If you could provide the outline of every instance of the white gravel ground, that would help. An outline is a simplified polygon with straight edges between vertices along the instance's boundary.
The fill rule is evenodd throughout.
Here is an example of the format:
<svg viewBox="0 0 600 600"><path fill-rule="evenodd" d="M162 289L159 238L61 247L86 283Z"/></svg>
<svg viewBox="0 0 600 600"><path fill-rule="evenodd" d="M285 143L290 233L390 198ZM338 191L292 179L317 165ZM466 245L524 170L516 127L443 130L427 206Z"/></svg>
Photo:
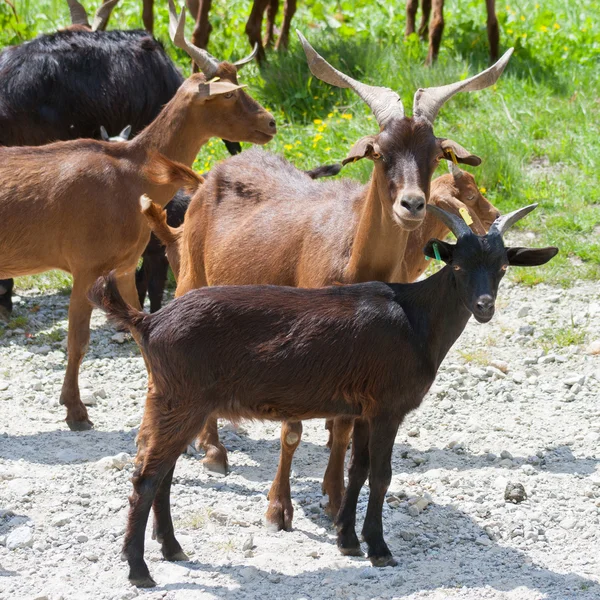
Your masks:
<svg viewBox="0 0 600 600"><path fill-rule="evenodd" d="M134 442L143 407L146 373L136 345L113 330L98 311L94 313L90 351L83 365L81 379L95 431L71 433L64 422L64 409L57 404L66 362L63 340L68 297L31 292L23 296L15 314L28 316L29 325L0 335L0 599L41 599L214 598L360 598L566 600L600 599L600 353L600 301L598 284L584 283L567 290L543 286L523 288L506 281L501 286L497 315L489 326L472 322L441 368L437 381L420 410L410 416L398 435L393 461L394 475L384 513L385 537L401 566L377 570L365 559L342 557L336 549L334 532L321 507L320 481L327 461L326 432L321 421L308 423L294 465L295 531L271 533L262 525L267 492L277 465L279 425L275 423L244 423L236 430L228 424L221 435L230 451L231 474L221 479L205 474L197 456L185 455L177 464L172 497L177 534L191 562L172 564L161 561L158 544L147 537L146 557L158 587L148 592L129 587L126 568L119 557L126 518ZM508 482L523 484L528 498L517 505L504 500ZM582 345L562 347L569 334L586 333ZM360 495L359 522L365 515L368 488Z"/></svg>

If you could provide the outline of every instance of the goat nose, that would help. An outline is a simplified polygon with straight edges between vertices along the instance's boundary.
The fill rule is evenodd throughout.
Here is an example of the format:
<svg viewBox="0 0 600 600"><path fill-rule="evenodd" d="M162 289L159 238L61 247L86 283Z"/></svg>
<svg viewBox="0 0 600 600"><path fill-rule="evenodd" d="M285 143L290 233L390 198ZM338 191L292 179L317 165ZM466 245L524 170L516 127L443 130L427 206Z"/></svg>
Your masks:
<svg viewBox="0 0 600 600"><path fill-rule="evenodd" d="M476 305L478 310L484 313L490 312L494 307L494 298L488 295L485 295L478 298Z"/></svg>
<svg viewBox="0 0 600 600"><path fill-rule="evenodd" d="M276 129L276 125L275 120L271 120L269 123L269 127L273 129Z"/></svg>
<svg viewBox="0 0 600 600"><path fill-rule="evenodd" d="M407 210L413 215L417 215L423 211L425 207L425 200L424 196L403 196L401 202L401 206Z"/></svg>

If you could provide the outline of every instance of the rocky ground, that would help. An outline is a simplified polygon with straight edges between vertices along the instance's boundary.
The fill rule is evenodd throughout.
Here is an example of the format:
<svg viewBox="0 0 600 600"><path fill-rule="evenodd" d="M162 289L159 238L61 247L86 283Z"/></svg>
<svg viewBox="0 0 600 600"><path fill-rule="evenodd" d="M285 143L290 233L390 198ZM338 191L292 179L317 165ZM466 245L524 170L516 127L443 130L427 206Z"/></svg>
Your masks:
<svg viewBox="0 0 600 600"><path fill-rule="evenodd" d="M128 586L126 569L119 557L125 523L135 437L143 409L146 372L135 343L113 330L98 311L94 313L90 351L82 367L81 381L95 429L81 434L68 431L58 399L65 366L64 343L68 296L29 292L18 302L12 327L0 335L0 599L28 599L227 598L342 598L588 600L600 598L600 302L598 284L585 283L566 290L544 286L526 288L503 282L496 317L488 326L472 322L448 357L421 409L409 417L399 433L393 459L394 475L384 512L385 537L401 566L377 570L365 559L342 557L336 549L334 532L322 509L320 482L327 461L326 432L321 421L308 423L295 459L292 486L295 509L294 532L272 533L263 526L266 496L278 460L278 423L243 423L237 430L226 423L221 435L230 451L231 474L221 479L203 472L199 456L183 455L177 466L172 497L178 538L191 561L172 565L161 560L158 545L147 536L147 561L159 587L146 592ZM359 500L359 522L364 516L369 490L365 488Z"/></svg>

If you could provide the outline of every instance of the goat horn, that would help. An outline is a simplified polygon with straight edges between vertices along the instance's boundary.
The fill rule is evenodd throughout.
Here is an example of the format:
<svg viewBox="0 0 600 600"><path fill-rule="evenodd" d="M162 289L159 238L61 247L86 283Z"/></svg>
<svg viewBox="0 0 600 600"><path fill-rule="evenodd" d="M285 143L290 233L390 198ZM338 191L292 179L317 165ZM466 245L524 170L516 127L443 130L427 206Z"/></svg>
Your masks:
<svg viewBox="0 0 600 600"><path fill-rule="evenodd" d="M95 14L93 22L91 27L92 31L102 31L105 29L113 9L115 7L119 0L105 0L103 4L99 7Z"/></svg>
<svg viewBox="0 0 600 600"><path fill-rule="evenodd" d="M259 44L255 43L254 47L251 53L244 58L240 59L232 64L238 68L252 61L256 56L258 52L259 48Z"/></svg>
<svg viewBox="0 0 600 600"><path fill-rule="evenodd" d="M169 0L169 31L171 39L174 45L184 50L193 60L208 79L212 78L216 75L220 62L205 50L197 47L187 41L184 36L185 18L185 6L182 7L181 13L178 18L176 7L173 0Z"/></svg>
<svg viewBox="0 0 600 600"><path fill-rule="evenodd" d="M87 13L85 9L81 3L76 0L66 0L69 7L71 22L72 25L81 25L89 27L89 23Z"/></svg>
<svg viewBox="0 0 600 600"><path fill-rule="evenodd" d="M328 84L342 88L352 88L372 111L381 129L393 119L400 119L404 117L404 109L399 94L388 88L366 85L344 74L333 67L315 51L302 34L297 29L296 31L305 52L309 68L313 75Z"/></svg>
<svg viewBox="0 0 600 600"><path fill-rule="evenodd" d="M461 168L456 164L452 161L447 161L449 170L452 175L454 179L458 179L463 176L463 172Z"/></svg>
<svg viewBox="0 0 600 600"><path fill-rule="evenodd" d="M482 72L465 80L444 86L420 89L415 93L413 107L413 116L425 118L431 123L433 123L440 109L444 103L457 93L463 91L477 91L492 86L498 79L504 70L512 54L514 49L510 48L495 64Z"/></svg>
<svg viewBox="0 0 600 600"><path fill-rule="evenodd" d="M463 219L434 205L428 204L426 206L427 211L431 213L445 225L449 228L451 232L455 235L457 239L466 235L472 235L472 231Z"/></svg>
<svg viewBox="0 0 600 600"><path fill-rule="evenodd" d="M502 236L512 225L537 208L538 204L535 203L500 216L496 219L489 228L488 235L498 235Z"/></svg>

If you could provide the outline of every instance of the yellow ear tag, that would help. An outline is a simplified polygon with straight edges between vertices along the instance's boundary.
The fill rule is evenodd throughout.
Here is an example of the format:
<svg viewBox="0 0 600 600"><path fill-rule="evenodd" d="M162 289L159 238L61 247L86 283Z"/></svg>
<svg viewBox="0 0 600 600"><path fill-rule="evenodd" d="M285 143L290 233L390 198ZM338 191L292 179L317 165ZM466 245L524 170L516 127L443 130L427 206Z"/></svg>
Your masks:
<svg viewBox="0 0 600 600"><path fill-rule="evenodd" d="M459 210L460 215L468 226L470 226L473 222L473 220L469 212L465 207L461 207Z"/></svg>
<svg viewBox="0 0 600 600"><path fill-rule="evenodd" d="M453 163L458 166L458 162L454 151L453 148L448 148L448 150L449 152Z"/></svg>
<svg viewBox="0 0 600 600"><path fill-rule="evenodd" d="M206 83L214 83L220 80L220 77L216 76L210 80Z"/></svg>

